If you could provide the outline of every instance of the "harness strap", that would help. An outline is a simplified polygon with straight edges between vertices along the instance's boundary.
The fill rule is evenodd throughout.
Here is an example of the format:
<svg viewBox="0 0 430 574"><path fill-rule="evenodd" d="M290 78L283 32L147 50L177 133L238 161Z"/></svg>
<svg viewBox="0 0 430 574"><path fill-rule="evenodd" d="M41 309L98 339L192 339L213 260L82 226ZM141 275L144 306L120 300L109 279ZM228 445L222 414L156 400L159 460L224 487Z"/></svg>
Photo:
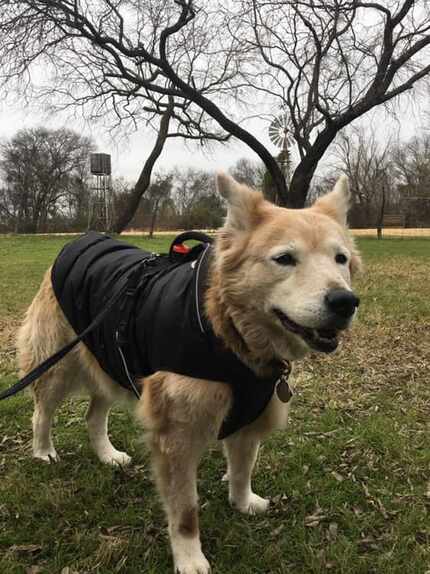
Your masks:
<svg viewBox="0 0 430 574"><path fill-rule="evenodd" d="M31 384L57 363L81 341L98 326L99 326L118 301L136 281L136 279L141 271L141 268L145 266L146 260L142 260L132 272L123 286L108 302L100 314L96 316L87 328L74 339L43 362L8 389L0 393L0 401L10 397L16 394Z"/></svg>
<svg viewBox="0 0 430 574"><path fill-rule="evenodd" d="M120 312L121 320L118 325L115 334L117 346L124 372L128 381L128 385L122 383L117 381L123 387L133 392L136 398L140 399L140 392L134 379L144 377L146 373L136 373L129 367L133 365L132 357L130 357L128 336L129 328L135 314L136 296L139 291L145 288L150 280L155 277L158 281L165 273L169 273L175 268L187 262L193 261L198 259L201 253L206 251L209 245L206 243L200 243L191 248L187 253L175 253L172 246L179 244L188 239L197 239L196 235L203 240L205 238L212 242L212 239L199 232L187 232L180 235L180 241L177 237L172 244L170 252L174 256L168 255L152 256L150 259L146 260L148 267L155 266L152 270L146 271L138 281L132 283L127 290L120 304Z"/></svg>

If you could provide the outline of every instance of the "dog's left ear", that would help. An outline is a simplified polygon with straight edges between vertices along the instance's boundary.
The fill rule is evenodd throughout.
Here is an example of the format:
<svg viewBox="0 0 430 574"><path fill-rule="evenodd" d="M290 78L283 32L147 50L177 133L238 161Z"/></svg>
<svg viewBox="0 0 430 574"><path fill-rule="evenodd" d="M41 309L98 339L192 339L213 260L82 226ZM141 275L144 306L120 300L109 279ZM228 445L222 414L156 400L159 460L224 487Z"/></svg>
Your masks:
<svg viewBox="0 0 430 574"><path fill-rule="evenodd" d="M317 200L314 204L313 207L339 222L342 225L346 227L348 210L349 210L351 202L351 195L347 176L342 175L337 181L333 190Z"/></svg>
<svg viewBox="0 0 430 574"><path fill-rule="evenodd" d="M220 194L226 199L228 206L227 217L225 226L238 231L246 231L257 225L261 217L261 212L260 208L264 202L263 195L259 192L251 189L246 185L238 183L234 178L222 172L217 174L217 188Z"/></svg>

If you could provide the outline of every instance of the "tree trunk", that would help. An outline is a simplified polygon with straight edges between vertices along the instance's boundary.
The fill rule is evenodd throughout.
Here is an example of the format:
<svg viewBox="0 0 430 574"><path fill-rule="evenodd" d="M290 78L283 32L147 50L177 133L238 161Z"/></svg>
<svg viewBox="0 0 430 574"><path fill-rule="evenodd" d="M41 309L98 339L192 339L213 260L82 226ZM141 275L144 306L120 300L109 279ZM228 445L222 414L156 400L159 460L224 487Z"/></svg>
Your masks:
<svg viewBox="0 0 430 574"><path fill-rule="evenodd" d="M386 195L385 184L382 184L382 194L380 210L378 215L377 228L377 236L378 240L382 239L382 234L383 222L385 207L386 199Z"/></svg>
<svg viewBox="0 0 430 574"><path fill-rule="evenodd" d="M213 104L203 97L199 98L196 97L195 99L201 107L223 127L227 131L235 137L245 143L258 155L265 165L271 175L273 183L276 189L279 204L283 206L294 207L291 203L289 192L284 175L277 161L268 151L265 146L260 143L254 136L229 119ZM185 83L182 86L185 92Z"/></svg>
<svg viewBox="0 0 430 574"><path fill-rule="evenodd" d="M149 233L149 237L152 238L153 236L154 231L157 217L158 213L158 210L160 202L159 200L156 200L153 207L153 211L151 217L151 221Z"/></svg>
<svg viewBox="0 0 430 574"><path fill-rule="evenodd" d="M169 105L161 118L159 131L157 137L153 150L146 161L138 180L124 208L117 218L112 228L115 233L120 233L125 229L132 219L135 214L142 196L149 186L152 170L163 149L168 133L169 124L173 108L173 100L170 100Z"/></svg>
<svg viewBox="0 0 430 574"><path fill-rule="evenodd" d="M337 135L338 129L334 127L330 127L321 132L317 137L315 141L295 170L290 183L288 197L288 207L297 208L303 208L305 204L311 182L319 162Z"/></svg>

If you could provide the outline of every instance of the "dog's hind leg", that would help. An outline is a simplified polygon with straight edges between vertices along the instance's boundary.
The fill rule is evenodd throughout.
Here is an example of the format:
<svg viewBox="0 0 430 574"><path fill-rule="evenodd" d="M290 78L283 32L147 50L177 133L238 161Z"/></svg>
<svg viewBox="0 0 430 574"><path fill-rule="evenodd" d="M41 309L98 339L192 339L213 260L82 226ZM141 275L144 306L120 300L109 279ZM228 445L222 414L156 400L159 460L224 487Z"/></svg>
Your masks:
<svg viewBox="0 0 430 574"><path fill-rule="evenodd" d="M254 514L265 512L269 505L269 500L262 498L253 492L251 486L251 478L253 469L257 458L259 446L259 438L257 434L245 428L235 433L224 441L224 448L228 465L228 469L226 477L229 483L229 500L231 505L243 513Z"/></svg>
<svg viewBox="0 0 430 574"><path fill-rule="evenodd" d="M34 403L34 410L32 419L33 429L33 456L38 459L48 462L58 461L58 456L53 444L51 431L53 419L56 408L60 405L64 398L66 393L57 392L60 390L58 386L53 386L49 381L50 376L49 374L37 382L37 386L33 385L32 392ZM55 389L55 393L49 392Z"/></svg>
<svg viewBox="0 0 430 574"><path fill-rule="evenodd" d="M17 354L20 376L23 376L40 364L66 343L73 338L73 334L66 322L56 301L52 288L49 270L45 275L39 291L28 309L17 336ZM51 432L53 417L56 409L71 390L75 383L69 377L76 369L71 356L64 359L31 385L31 390L34 402L33 427L33 457L49 462L58 458L52 441Z"/></svg>
<svg viewBox="0 0 430 574"><path fill-rule="evenodd" d="M126 465L131 461L131 457L124 452L117 450L110 441L108 434L108 420L109 412L113 402L109 398L98 395L92 395L87 415L88 432L91 445L101 462L114 465Z"/></svg>

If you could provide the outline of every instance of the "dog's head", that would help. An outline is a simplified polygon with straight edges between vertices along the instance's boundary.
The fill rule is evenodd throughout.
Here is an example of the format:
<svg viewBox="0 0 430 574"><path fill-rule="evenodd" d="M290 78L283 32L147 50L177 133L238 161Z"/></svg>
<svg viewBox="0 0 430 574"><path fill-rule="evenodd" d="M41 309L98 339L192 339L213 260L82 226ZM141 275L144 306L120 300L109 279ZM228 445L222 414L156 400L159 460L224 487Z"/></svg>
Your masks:
<svg viewBox="0 0 430 574"><path fill-rule="evenodd" d="M339 333L350 325L360 301L351 288L351 278L360 266L360 258L347 228L346 221L350 200L347 178L341 177L331 192L319 199L309 208L294 210L278 207L265 200L262 194L239 183L226 174L219 174L217 181L219 191L228 203L228 214L217 244L217 267L223 304L231 309L236 327L252 346L257 346L259 336L262 344L271 345L278 357L295 359L311 349L328 353L337 349Z"/></svg>

